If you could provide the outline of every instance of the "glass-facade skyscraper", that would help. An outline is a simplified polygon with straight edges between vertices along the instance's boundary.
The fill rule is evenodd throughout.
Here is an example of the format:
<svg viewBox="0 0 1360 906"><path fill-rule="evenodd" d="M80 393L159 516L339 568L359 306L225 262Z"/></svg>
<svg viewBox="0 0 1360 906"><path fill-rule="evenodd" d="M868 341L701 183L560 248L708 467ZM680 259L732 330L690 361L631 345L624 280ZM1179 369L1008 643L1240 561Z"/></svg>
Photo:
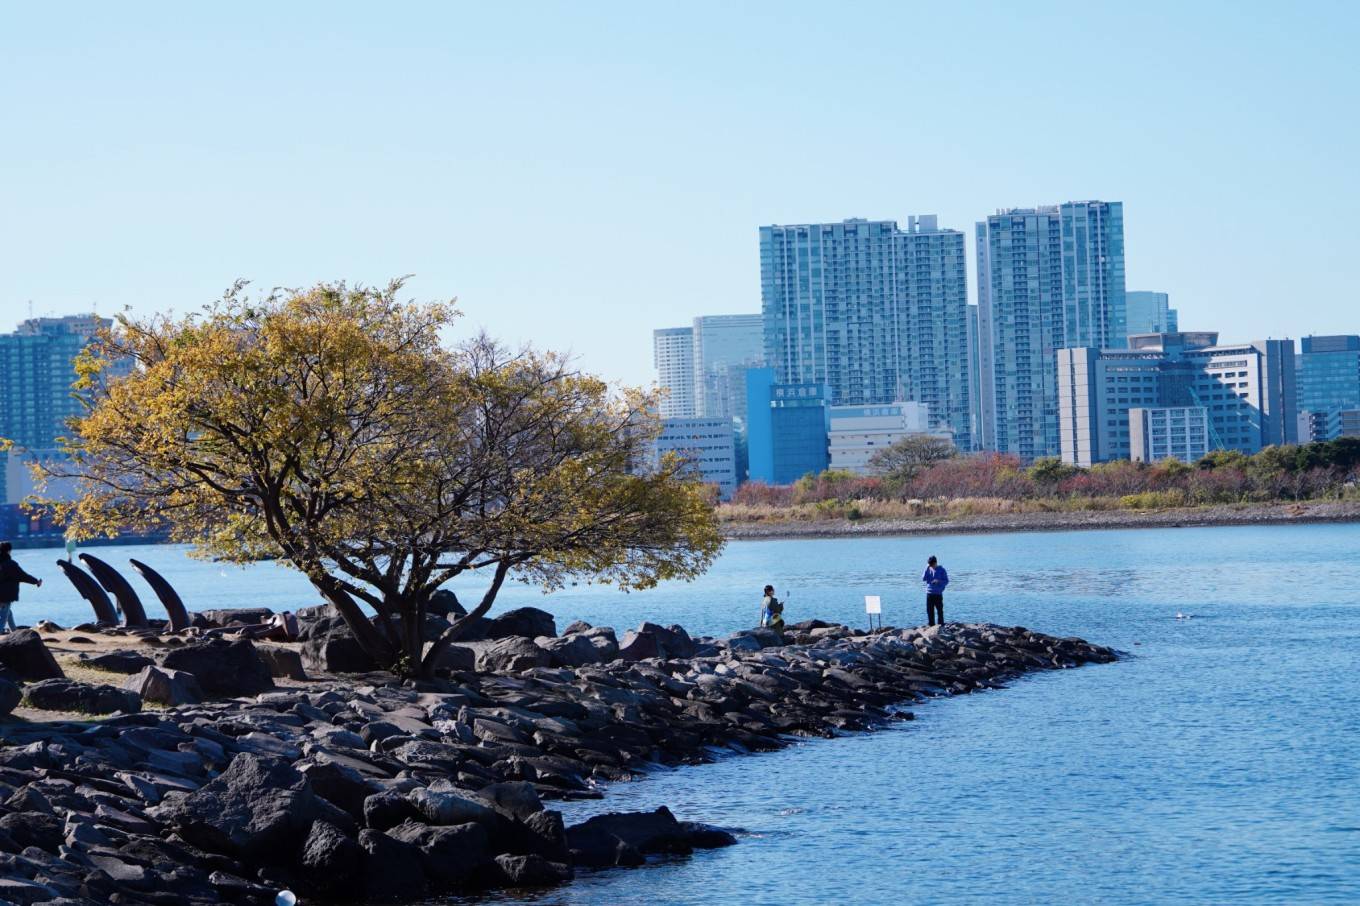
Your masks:
<svg viewBox="0 0 1360 906"><path fill-rule="evenodd" d="M1028 209L1004 209L976 224L977 248L982 440L982 447L1031 459L1060 452L1055 353L1065 347L1126 348L1126 326L1124 251L1122 202L1083 201Z"/></svg>
<svg viewBox="0 0 1360 906"><path fill-rule="evenodd" d="M1297 388L1299 409L1314 412L1322 412L1341 409L1360 409L1360 335L1333 335L1329 336L1306 336L1301 339L1300 352L1297 357Z"/></svg>
<svg viewBox="0 0 1360 906"><path fill-rule="evenodd" d="M692 328L694 375L694 394L696 415L700 417L728 417L744 425L746 414L745 374L747 370L764 365L763 327L761 314L699 316L694 319Z"/></svg>
<svg viewBox="0 0 1360 906"><path fill-rule="evenodd" d="M1178 314L1177 310L1169 306L1169 297L1167 293L1145 291L1127 291L1125 295L1126 299L1126 334L1131 335L1179 332Z"/></svg>
<svg viewBox="0 0 1360 906"><path fill-rule="evenodd" d="M910 217L904 230L894 221L849 220L842 222L761 227L760 247L765 359L780 384L826 384L834 404L878 404L912 400L929 406L930 428L951 430L960 449L971 449L965 238L962 232L939 228L935 216Z"/></svg>

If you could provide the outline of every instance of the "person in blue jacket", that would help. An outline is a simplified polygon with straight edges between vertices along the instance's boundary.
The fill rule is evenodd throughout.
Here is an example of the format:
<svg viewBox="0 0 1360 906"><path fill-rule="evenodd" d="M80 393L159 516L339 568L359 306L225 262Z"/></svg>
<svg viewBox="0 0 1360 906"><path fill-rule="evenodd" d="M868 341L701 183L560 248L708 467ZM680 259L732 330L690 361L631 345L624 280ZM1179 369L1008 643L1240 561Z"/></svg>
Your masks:
<svg viewBox="0 0 1360 906"><path fill-rule="evenodd" d="M937 558L933 555L928 558L927 565L922 577L927 589L926 600L928 625L943 625L943 593L950 580L945 568L938 564Z"/></svg>

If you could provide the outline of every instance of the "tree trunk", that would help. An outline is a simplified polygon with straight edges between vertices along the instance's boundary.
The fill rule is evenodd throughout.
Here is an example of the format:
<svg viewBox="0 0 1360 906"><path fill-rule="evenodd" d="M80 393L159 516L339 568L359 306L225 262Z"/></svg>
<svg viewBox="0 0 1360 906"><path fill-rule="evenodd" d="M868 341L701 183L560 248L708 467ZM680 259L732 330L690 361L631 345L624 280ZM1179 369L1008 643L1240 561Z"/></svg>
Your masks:
<svg viewBox="0 0 1360 906"><path fill-rule="evenodd" d="M497 564L496 570L491 583L478 605L466 615L460 618L434 642L420 663L419 671L422 676L429 677L443 652L453 643L479 622L490 609L509 571L510 567L508 563L502 562Z"/></svg>
<svg viewBox="0 0 1360 906"><path fill-rule="evenodd" d="M354 634L359 646L381 667L393 669L397 666L398 652L378 630L367 617L356 601L342 588L336 582L312 582L327 600L334 606Z"/></svg>

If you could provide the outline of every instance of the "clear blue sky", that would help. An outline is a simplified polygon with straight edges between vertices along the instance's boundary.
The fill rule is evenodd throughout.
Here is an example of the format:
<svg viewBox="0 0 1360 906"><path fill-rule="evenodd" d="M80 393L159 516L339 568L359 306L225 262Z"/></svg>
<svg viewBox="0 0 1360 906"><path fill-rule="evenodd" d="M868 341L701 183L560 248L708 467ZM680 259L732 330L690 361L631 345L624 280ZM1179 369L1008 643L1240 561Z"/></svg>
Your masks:
<svg viewBox="0 0 1360 906"><path fill-rule="evenodd" d="M340 278L372 283L410 272L413 297L461 299L467 320L509 340L575 351L583 367L629 383L652 379L650 330L705 314L759 310L758 225L937 212L942 224L967 231L994 208L1097 197L1125 202L1128 287L1169 291L1186 328L1220 329L1228 339L1360 331L1353 263L1357 256L1360 6L1343 3L932 3L595 4L9 3L0 14L0 331L34 312L192 310L241 276L265 287Z"/></svg>

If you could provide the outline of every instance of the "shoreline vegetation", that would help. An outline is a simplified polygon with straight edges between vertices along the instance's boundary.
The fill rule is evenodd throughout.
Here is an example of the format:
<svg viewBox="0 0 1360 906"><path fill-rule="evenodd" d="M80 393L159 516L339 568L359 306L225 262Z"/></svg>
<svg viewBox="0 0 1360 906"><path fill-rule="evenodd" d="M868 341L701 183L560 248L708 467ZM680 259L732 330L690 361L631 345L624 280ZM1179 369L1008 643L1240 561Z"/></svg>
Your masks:
<svg viewBox="0 0 1360 906"><path fill-rule="evenodd" d="M722 532L728 540L775 540L779 539L1096 530L1360 522L1360 500L1218 504L1157 509L1005 507L1000 505L987 512L987 504L1005 502L964 500L928 506L882 506L873 502L859 504L859 516L827 515L826 509L807 505L784 507L746 507L725 504L718 509Z"/></svg>
<svg viewBox="0 0 1360 906"><path fill-rule="evenodd" d="M789 485L744 484L716 512L726 538L755 538L1054 530L1307 522L1360 521L1360 438L1347 437L1299 445L1269 446L1252 455L1219 448L1190 465L1171 458L1151 464L1120 459L1084 468L1046 457L1027 465L1014 455L990 453L959 454L946 440L912 436L880 451L869 463L874 475L863 476L833 469L806 476Z"/></svg>

